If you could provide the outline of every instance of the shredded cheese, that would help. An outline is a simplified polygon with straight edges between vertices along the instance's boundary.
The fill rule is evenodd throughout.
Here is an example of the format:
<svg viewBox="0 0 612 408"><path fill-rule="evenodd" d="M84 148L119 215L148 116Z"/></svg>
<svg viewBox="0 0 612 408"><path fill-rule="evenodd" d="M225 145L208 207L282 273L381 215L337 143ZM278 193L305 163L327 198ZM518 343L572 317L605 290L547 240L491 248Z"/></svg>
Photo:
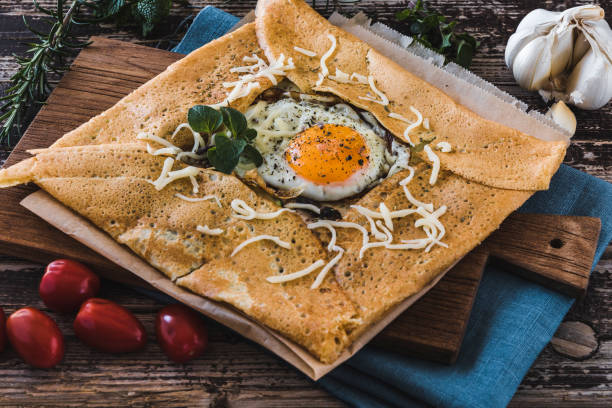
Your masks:
<svg viewBox="0 0 612 408"><path fill-rule="evenodd" d="M441 206L439 209L432 213L427 212L423 208L419 208L418 211L422 218L415 221L415 227L423 227L426 233L431 240L428 246L426 247L425 252L429 252L432 246L436 244L447 247L449 247L440 241L445 234L445 228L442 223L437 218L446 212L446 206ZM440 232L436 234L437 230Z"/></svg>
<svg viewBox="0 0 612 408"><path fill-rule="evenodd" d="M332 44L328 50L323 55L320 60L320 65L321 69L319 77L319 80L316 85L319 86L322 82L324 78L328 75L329 71L326 65L326 61L333 53L336 47L337 43L336 38L332 34L328 34L327 37L331 42Z"/></svg>
<svg viewBox="0 0 612 408"><path fill-rule="evenodd" d="M152 148L150 144L147 143L147 152L152 155L156 156L161 155L168 155L173 156L181 153L180 149L176 147L166 147L158 149L156 149Z"/></svg>
<svg viewBox="0 0 612 408"><path fill-rule="evenodd" d="M440 168L440 161L439 157L435 154L429 145L425 145L424 150L426 153L428 158L432 163L432 169L431 174L429 180L429 185L433 185L436 183Z"/></svg>
<svg viewBox="0 0 612 408"><path fill-rule="evenodd" d="M385 234L380 232L376 226L374 219L375 217L380 216L380 214L358 205L352 205L351 207L358 211L362 215L365 217L370 225L370 232L378 241L383 241L387 238Z"/></svg>
<svg viewBox="0 0 612 408"><path fill-rule="evenodd" d="M423 121L423 117L421 113L415 108L412 105L408 108L417 116L417 120L411 124L404 130L404 134L403 135L405 140L407 140L411 146L415 146L411 139L410 137L410 133L415 129L421 125Z"/></svg>
<svg viewBox="0 0 612 408"><path fill-rule="evenodd" d="M246 240L237 246L233 251L229 257L233 257L237 253L247 246L253 243L264 240L269 240L286 249L290 249L291 247L290 242L282 241L279 237L268 235L260 235Z"/></svg>
<svg viewBox="0 0 612 408"><path fill-rule="evenodd" d="M225 231L224 230L219 228L211 229L206 225L203 226L199 225L196 228L196 230L204 234L216 236L221 234Z"/></svg>
<svg viewBox="0 0 612 408"><path fill-rule="evenodd" d="M319 215L321 211L320 208L312 204L304 203L291 202L284 205L285 208L296 209L305 209L313 212Z"/></svg>
<svg viewBox="0 0 612 408"><path fill-rule="evenodd" d="M190 131L193 138L193 144L192 148L190 152L186 152L180 151L176 156L176 160L182 160L183 157L188 157L195 160L200 160L204 158L206 154L197 154L198 149L206 145L204 140L200 133L195 131L191 127L188 123L182 123L176 128L171 137L173 140L177 134L183 129L187 129ZM197 188L193 189L197 192Z"/></svg>
<svg viewBox="0 0 612 408"><path fill-rule="evenodd" d="M323 267L321 271L317 276L315 280L309 289L317 289L321 284L325 278L330 269L340 260L344 253L344 249L337 246L331 249L339 253L329 262Z"/></svg>
<svg viewBox="0 0 612 408"><path fill-rule="evenodd" d="M147 142L147 152L152 155L175 155L183 151L181 149L168 141L162 138L145 132L141 132L135 137L139 140L144 140L153 141L164 146L164 148L156 149L152 148Z"/></svg>
<svg viewBox="0 0 612 408"><path fill-rule="evenodd" d="M309 57L315 57L317 54L314 52L297 46L293 46L294 50Z"/></svg>
<svg viewBox="0 0 612 408"><path fill-rule="evenodd" d="M403 185L404 192L409 202L417 207L422 207L429 211L433 211L433 204L431 203L424 203L414 198L406 185Z"/></svg>
<svg viewBox="0 0 612 408"><path fill-rule="evenodd" d="M332 235L327 248L330 252L335 245L337 236L337 234L335 228L328 222L326 220L322 220L322 221L315 222L307 225L308 230L309 229L314 229L323 227L328 229Z"/></svg>
<svg viewBox="0 0 612 408"><path fill-rule="evenodd" d="M429 118L425 118L423 121L423 126L426 130L430 130L430 127Z"/></svg>
<svg viewBox="0 0 612 408"><path fill-rule="evenodd" d="M202 146L206 146L204 140L200 134L192 129L188 123L181 123L175 130L171 136L172 140L182 129L186 128L190 130L194 140L193 148L190 152L185 152L180 148L176 146L164 139L144 132L142 132L137 135L137 139L154 141L165 146L164 148L156 149L153 148L147 143L147 152L152 155L158 156L159 155L163 155L176 156L176 160L182 160L183 157L188 157L197 160L201 160L205 155L199 155L195 152ZM197 189L195 186L194 189L197 193Z"/></svg>
<svg viewBox="0 0 612 408"><path fill-rule="evenodd" d="M362 247L359 253L359 258L361 259L366 250L377 247L385 247L391 244L393 237L389 230L379 221L377 221L378 228L382 228L385 239L381 241L375 242L370 242Z"/></svg>
<svg viewBox="0 0 612 408"><path fill-rule="evenodd" d="M322 83L325 77L322 73L318 73L318 79L315 84L315 86L320 86Z"/></svg>
<svg viewBox="0 0 612 408"><path fill-rule="evenodd" d="M214 200L219 207L220 208L222 208L222 205L219 199L216 195L208 195L201 197L188 197L180 193L176 193L175 196L176 197L189 202L199 202L209 200Z"/></svg>
<svg viewBox="0 0 612 408"><path fill-rule="evenodd" d="M411 181L413 177L415 172L413 168L409 166L408 169L410 173L407 177L399 182L399 185L403 187L406 197L410 203L417 207L424 207L427 211L432 212L434 208L432 203L424 203L420 201L413 197L407 186L407 184Z"/></svg>
<svg viewBox="0 0 612 408"><path fill-rule="evenodd" d="M195 177L196 176L190 175L189 178L192 185L192 191L195 195L196 194L199 192L199 186Z"/></svg>
<svg viewBox="0 0 612 408"><path fill-rule="evenodd" d="M205 143L202 137L199 132L197 132L188 124L190 123L181 123L176 128L171 136L171 139L174 139L179 132L183 129L188 129L191 133L192 136L194 140L194 146L193 144L192 152L193 152L197 151L200 146L205 146Z"/></svg>
<svg viewBox="0 0 612 408"><path fill-rule="evenodd" d="M267 277L266 280L271 283L280 283L295 280L308 275L315 270L320 268L321 266L325 265L325 260L318 260L306 268L302 270L285 275L279 275Z"/></svg>
<svg viewBox="0 0 612 408"><path fill-rule="evenodd" d="M407 169L409 171L409 175L405 178L399 182L400 187L401 186L404 186L408 184L413 178L415 174L415 171L413 167L412 166L408 166Z"/></svg>
<svg viewBox="0 0 612 408"><path fill-rule="evenodd" d="M350 83L350 78L348 74L342 71L338 68L336 68L335 75L328 75L329 79L333 80L340 83Z"/></svg>
<svg viewBox="0 0 612 408"><path fill-rule="evenodd" d="M162 138L149 133L143 132L141 132L137 134L137 139L140 140L147 140L156 142L166 147L174 148L178 150L178 151L182 151L183 150L174 145L165 139Z"/></svg>
<svg viewBox="0 0 612 408"><path fill-rule="evenodd" d="M414 249L425 249L425 252L429 252L433 245L439 245L444 247L448 247L446 244L440 241L444 236L446 232L445 228L439 219L447 210L447 206L442 206L434 211L432 203L424 203L417 200L411 195L407 185L413 178L415 173L413 167L408 167L409 175L399 183L403 188L409 202L417 207L416 209L403 209L395 211L390 211L384 203L380 203L378 212L356 205L351 206L367 219L370 224L371 233L379 242L371 242L365 241L359 253L359 258L362 258L366 250L377 247L384 247L391 250ZM393 244L393 226L392 219L404 217L411 214L415 214L421 217L415 221L415 228L423 228L428 238L423 238L411 240L402 240L402 244Z"/></svg>
<svg viewBox="0 0 612 408"><path fill-rule="evenodd" d="M387 249L396 250L420 249L425 248L431 241L430 237L425 238L410 240L402 240L402 244L390 244L386 246Z"/></svg>
<svg viewBox="0 0 612 408"><path fill-rule="evenodd" d="M368 80L366 76L360 74L355 72L353 72L350 76L350 80L353 81L363 84L368 84Z"/></svg>
<svg viewBox="0 0 612 408"><path fill-rule="evenodd" d="M376 99L369 94L365 97L359 96L360 99L369 101L377 103L386 106L389 104L389 100L385 94L376 88L375 82L373 76L369 75L367 78L371 89L380 99Z"/></svg>
<svg viewBox="0 0 612 408"><path fill-rule="evenodd" d="M351 207L356 209L359 213L365 216L369 217L373 219L384 219L383 215L379 212L374 211L358 205L352 205ZM414 209L401 209L403 210L390 211L388 215L392 218L402 218L408 215L414 214L417 211Z"/></svg>
<svg viewBox="0 0 612 408"><path fill-rule="evenodd" d="M282 208L274 212L268 213L261 213L252 208L242 200L238 199L234 199L230 204L231 208L234 210L235 214L233 214L234 217L246 220L258 219L267 220L272 219L277 217L284 212L295 212L288 208Z"/></svg>
<svg viewBox="0 0 612 408"><path fill-rule="evenodd" d="M387 206L382 202L379 205L379 211L384 221L387 228L391 231L393 231L393 224L391 214Z"/></svg>
<svg viewBox="0 0 612 408"><path fill-rule="evenodd" d="M438 142L436 145L436 146L440 151L444 153L448 153L452 151L452 146L447 142Z"/></svg>
<svg viewBox="0 0 612 408"><path fill-rule="evenodd" d="M411 123L411 121L403 116L394 112L391 112L387 115L390 117L407 123Z"/></svg>
<svg viewBox="0 0 612 408"><path fill-rule="evenodd" d="M158 179L154 181L149 181L149 183L153 184L158 191L162 190L165 187L172 182L178 179L193 176L199 175L199 169L192 166L188 166L180 170L170 171L175 161L173 158L169 157L165 159L163 166L162 171Z"/></svg>
<svg viewBox="0 0 612 408"><path fill-rule="evenodd" d="M266 78L271 81L274 86L278 83L276 76L286 76L286 71L296 68L291 57L285 63L285 56L282 54L270 64L266 63L263 59L254 54L251 56L245 56L242 61L253 64L244 66L230 68L230 73L245 73L236 81L222 83L223 87L228 88L233 88L223 101L210 106L216 107L227 106L233 101L249 95L255 89L259 89L260 85L257 80L260 78Z"/></svg>
<svg viewBox="0 0 612 408"><path fill-rule="evenodd" d="M308 229L314 229L323 227L328 229L331 233L332 236L328 245L328 251L331 251L335 247L337 234L336 235L335 227L342 228L353 228L359 230L362 234L362 248L368 244L369 238L369 234L367 230L359 224L351 222L335 221L325 220L321 220L307 225Z"/></svg>

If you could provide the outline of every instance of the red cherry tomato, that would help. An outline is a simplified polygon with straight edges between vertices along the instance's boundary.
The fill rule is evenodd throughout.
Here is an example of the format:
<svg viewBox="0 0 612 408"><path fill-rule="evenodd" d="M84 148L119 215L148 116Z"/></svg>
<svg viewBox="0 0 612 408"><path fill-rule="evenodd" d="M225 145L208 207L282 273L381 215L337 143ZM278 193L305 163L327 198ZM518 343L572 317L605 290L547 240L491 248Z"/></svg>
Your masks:
<svg viewBox="0 0 612 408"><path fill-rule="evenodd" d="M202 319L196 312L189 308L180 304L174 304L165 307L158 312L156 320L156 331L158 342L167 356L172 360L178 363L184 363L200 356L205 350L207 346L207 330Z"/></svg>
<svg viewBox="0 0 612 408"><path fill-rule="evenodd" d="M1 306L0 309L0 352L1 352L5 349L7 339L6 338L6 318L3 310Z"/></svg>
<svg viewBox="0 0 612 408"><path fill-rule="evenodd" d="M139 320L129 311L123 307L111 301L98 298L91 298L83 303L75 319L73 327L76 334L85 344L103 351L113 353L121 353L135 351L143 348L146 342L146 332Z"/></svg>
<svg viewBox="0 0 612 408"><path fill-rule="evenodd" d="M6 327L9 341L13 347L26 363L38 368L51 368L58 364L62 359L64 355L64 341L63 336L55 322L48 316L42 312L32 307L25 307L14 312L6 321Z"/></svg>
<svg viewBox="0 0 612 408"><path fill-rule="evenodd" d="M100 279L86 266L78 262L66 259L60 259L52 262L48 265L39 285L39 294L45 304L51 309L58 312L67 313L78 310L79 306L86 300L95 296L100 288Z"/></svg>

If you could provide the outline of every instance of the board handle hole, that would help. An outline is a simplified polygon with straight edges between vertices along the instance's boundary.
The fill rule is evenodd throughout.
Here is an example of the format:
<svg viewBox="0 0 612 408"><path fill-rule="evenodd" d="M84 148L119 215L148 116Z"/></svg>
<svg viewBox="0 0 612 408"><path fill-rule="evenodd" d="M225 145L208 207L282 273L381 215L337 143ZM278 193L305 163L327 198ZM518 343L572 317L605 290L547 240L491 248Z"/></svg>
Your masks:
<svg viewBox="0 0 612 408"><path fill-rule="evenodd" d="M561 239L557 238L553 239L549 242L549 243L552 248L558 249L562 248L565 244Z"/></svg>

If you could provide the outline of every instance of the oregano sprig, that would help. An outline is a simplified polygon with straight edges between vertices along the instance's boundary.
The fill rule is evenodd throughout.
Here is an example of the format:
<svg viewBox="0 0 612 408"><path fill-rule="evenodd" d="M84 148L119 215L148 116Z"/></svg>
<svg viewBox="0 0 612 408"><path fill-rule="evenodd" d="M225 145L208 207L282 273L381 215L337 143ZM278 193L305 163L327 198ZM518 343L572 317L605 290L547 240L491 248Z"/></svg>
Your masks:
<svg viewBox="0 0 612 408"><path fill-rule="evenodd" d="M402 10L396 14L396 19L401 22L406 29L401 31L405 31L421 44L445 56L447 62L452 61L466 68L469 68L475 51L480 44L475 38L466 33L455 33L457 21L448 21L446 17L436 11L428 9L422 0L417 0L413 7Z"/></svg>
<svg viewBox="0 0 612 408"><path fill-rule="evenodd" d="M193 130L208 137L209 143L214 140L214 144L209 144L206 151L208 162L217 170L230 175L241 159L247 162L252 162L257 168L264 162L260 153L252 144L257 134L255 130L248 127L246 117L240 112L230 107L223 107L218 111L210 106L202 105L196 105L188 111L188 122Z"/></svg>

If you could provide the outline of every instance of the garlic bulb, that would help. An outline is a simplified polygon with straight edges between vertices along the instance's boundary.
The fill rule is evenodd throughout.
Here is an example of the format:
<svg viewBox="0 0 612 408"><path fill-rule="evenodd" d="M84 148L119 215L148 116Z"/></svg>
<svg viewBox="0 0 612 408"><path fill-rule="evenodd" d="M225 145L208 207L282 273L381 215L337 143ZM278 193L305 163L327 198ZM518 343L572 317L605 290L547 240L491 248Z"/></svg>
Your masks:
<svg viewBox="0 0 612 408"><path fill-rule="evenodd" d="M601 7L594 5L586 5L568 9L562 12L554 12L541 9L534 10L525 16L508 42L505 53L505 64L511 68L516 81L523 87L529 90L538 90L545 100L552 99L562 100L584 109L598 109L612 99L612 30L604 19L604 12Z"/></svg>

